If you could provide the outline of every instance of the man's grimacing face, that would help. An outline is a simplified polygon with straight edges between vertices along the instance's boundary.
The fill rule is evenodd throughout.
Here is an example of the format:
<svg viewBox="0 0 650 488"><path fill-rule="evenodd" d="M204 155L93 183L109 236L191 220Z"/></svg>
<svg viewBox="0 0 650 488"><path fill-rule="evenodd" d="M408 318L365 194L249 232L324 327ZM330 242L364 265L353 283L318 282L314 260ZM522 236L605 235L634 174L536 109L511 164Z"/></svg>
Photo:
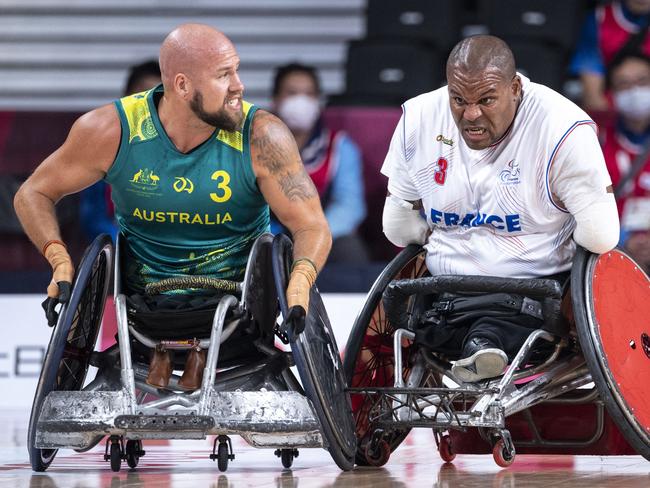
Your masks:
<svg viewBox="0 0 650 488"><path fill-rule="evenodd" d="M497 68L489 68L479 73L469 74L458 68L452 68L448 74L448 89L452 114L461 135L469 147L476 150L484 149L496 142L503 136L513 122L521 93L521 79L517 76L507 80Z"/></svg>

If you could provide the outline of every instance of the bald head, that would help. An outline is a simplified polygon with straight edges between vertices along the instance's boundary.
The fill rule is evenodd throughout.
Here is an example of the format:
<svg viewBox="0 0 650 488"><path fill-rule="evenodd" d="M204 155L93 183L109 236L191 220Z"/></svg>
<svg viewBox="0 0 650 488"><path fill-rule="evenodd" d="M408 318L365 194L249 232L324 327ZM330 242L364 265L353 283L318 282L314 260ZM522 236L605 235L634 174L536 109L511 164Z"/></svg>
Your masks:
<svg viewBox="0 0 650 488"><path fill-rule="evenodd" d="M161 107L174 106L167 112L178 117L186 116L193 117L207 126L231 131L238 130L243 122L244 116L242 99L244 88L238 73L240 60L233 44L223 33L207 25L199 24L183 24L170 33L163 42L160 51L160 65L164 91Z"/></svg>
<svg viewBox="0 0 650 488"><path fill-rule="evenodd" d="M166 90L171 87L175 76L180 72L192 78L200 75L205 66L214 60L235 50L233 44L222 32L210 26L202 24L188 24L181 25L175 29L166 37L161 46L160 53L160 66L163 83Z"/></svg>
<svg viewBox="0 0 650 488"><path fill-rule="evenodd" d="M454 71L459 70L469 76L474 76L487 71L498 73L505 79L510 80L515 76L515 60L512 52L506 43L498 37L486 35L479 35L463 39L452 49L447 62L446 70L448 80Z"/></svg>

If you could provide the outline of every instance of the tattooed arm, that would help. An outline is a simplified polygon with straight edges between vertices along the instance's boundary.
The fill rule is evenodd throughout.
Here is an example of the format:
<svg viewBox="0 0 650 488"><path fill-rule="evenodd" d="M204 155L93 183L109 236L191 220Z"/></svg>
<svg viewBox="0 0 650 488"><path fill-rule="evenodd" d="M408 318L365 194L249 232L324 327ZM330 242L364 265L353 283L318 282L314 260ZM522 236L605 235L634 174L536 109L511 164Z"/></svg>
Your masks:
<svg viewBox="0 0 650 488"><path fill-rule="evenodd" d="M270 113L260 110L255 113L252 126L251 146L253 169L256 175L259 187L270 207L282 224L291 232L294 242L294 262L297 263L291 276L290 287L295 280L294 272L303 270L307 277L310 286L325 262L331 246L331 234L321 206L319 196L302 163L296 143L290 131L280 119ZM307 310L308 292L307 286L307 302L304 297L294 298L294 304L300 304ZM292 300L289 296L291 290L287 290L289 305L292 306ZM315 266L312 276L311 263ZM305 294L304 289L296 293Z"/></svg>

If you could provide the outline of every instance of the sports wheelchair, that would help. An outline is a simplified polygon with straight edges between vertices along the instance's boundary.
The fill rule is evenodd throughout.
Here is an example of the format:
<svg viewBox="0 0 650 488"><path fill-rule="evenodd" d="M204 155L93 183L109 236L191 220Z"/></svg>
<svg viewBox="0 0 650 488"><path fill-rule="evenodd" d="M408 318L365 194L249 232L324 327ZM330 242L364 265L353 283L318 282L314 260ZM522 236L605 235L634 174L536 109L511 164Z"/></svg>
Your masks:
<svg viewBox="0 0 650 488"><path fill-rule="evenodd" d="M450 463L458 453L492 453L496 463L505 468L514 462L516 452L544 454L640 454L650 461L650 325L650 282L644 272L620 249L596 256L579 247L566 286L555 280L443 275L429 276L425 263L425 250L412 244L403 250L382 272L370 290L365 304L355 322L345 350L344 370L353 406L357 439L356 464L382 466L412 428L432 428L440 458ZM501 376L476 383L464 383L452 374L450 358L427 347L415 334L433 304L439 311L449 304L443 297L490 293L518 294L522 298L521 306L537 307L543 327L532 331L512 362Z"/></svg>
<svg viewBox="0 0 650 488"><path fill-rule="evenodd" d="M131 308L121 287L119 237L114 269L114 292L118 331L116 344L103 351L94 351L108 291L114 251L111 239L106 235L99 236L86 250L76 274L69 302L62 307L45 357L32 408L28 434L28 445L32 470L46 471L60 448L70 448L80 452L88 451L107 436L104 458L113 471L119 471L123 460L134 469L145 452L141 441L149 439L205 439L207 435L216 435L210 459L217 461L219 470L225 471L234 456L229 435L238 434L254 447L274 448L284 467L289 469L300 447L325 447L342 470L352 469L356 445L350 401L345 389L341 361L327 315L316 286L311 289L309 310L301 333L290 320L278 324L279 311L288 316L285 294L291 259L292 244L288 236L264 234L252 246L243 282L200 279L188 286L214 288L222 295L215 310L211 310L204 337L191 339L183 336L183 320L178 323L179 338L160 340L137 328L137 313ZM191 393L178 391L178 375L172 375L168 388L160 389L145 384L148 368L148 348L161 344L181 354L198 343L208 351L201 388ZM187 277L159 281L157 290L188 289ZM276 346L276 337L290 345L291 353ZM92 381L85 381L88 371L97 371ZM301 382L292 374L293 365L297 369Z"/></svg>

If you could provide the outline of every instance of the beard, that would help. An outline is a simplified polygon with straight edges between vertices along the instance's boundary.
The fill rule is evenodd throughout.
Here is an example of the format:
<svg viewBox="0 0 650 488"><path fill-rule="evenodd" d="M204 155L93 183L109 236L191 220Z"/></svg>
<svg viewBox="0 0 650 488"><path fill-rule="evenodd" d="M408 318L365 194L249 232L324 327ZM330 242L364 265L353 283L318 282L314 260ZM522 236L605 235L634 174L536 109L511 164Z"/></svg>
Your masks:
<svg viewBox="0 0 650 488"><path fill-rule="evenodd" d="M224 107L215 112L209 112L205 110L203 102L203 96L198 90L190 101L190 108L197 117L204 122L218 129L222 129L228 131L236 131L240 129L244 120L243 110L235 117L227 112L226 108Z"/></svg>

